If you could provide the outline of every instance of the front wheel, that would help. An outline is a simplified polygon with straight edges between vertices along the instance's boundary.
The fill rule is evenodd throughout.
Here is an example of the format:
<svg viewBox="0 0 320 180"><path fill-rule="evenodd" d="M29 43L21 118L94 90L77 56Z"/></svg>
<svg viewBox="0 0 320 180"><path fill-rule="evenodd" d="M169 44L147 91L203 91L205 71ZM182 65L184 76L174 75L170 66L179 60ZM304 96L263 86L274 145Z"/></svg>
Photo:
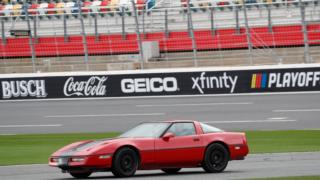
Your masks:
<svg viewBox="0 0 320 180"><path fill-rule="evenodd" d="M128 177L133 176L138 168L139 163L139 159L138 155L133 149L125 147L126 148L122 148L115 154L112 167L112 170L111 170L114 175L118 177Z"/></svg>
<svg viewBox="0 0 320 180"><path fill-rule="evenodd" d="M70 175L74 177L75 178L80 178L78 179L87 178L93 173L91 172L78 172L80 173L76 172L70 172Z"/></svg>
<svg viewBox="0 0 320 180"><path fill-rule="evenodd" d="M168 174L174 174L178 173L181 169L182 168L165 168L160 170L162 170L162 171Z"/></svg>
<svg viewBox="0 0 320 180"><path fill-rule="evenodd" d="M229 159L229 153L226 147L221 144L216 143L209 145L209 146L206 150L204 159L202 165L204 170L209 173L216 173L221 172L227 167Z"/></svg>

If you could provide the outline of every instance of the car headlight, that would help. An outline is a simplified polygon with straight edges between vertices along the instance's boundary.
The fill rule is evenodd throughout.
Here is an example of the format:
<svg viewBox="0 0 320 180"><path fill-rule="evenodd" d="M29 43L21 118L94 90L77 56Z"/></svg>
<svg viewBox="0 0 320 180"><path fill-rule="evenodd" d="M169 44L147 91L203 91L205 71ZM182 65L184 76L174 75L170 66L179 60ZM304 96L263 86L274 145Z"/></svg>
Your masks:
<svg viewBox="0 0 320 180"><path fill-rule="evenodd" d="M83 157L73 157L69 160L71 160L71 162L81 162L85 160L85 158Z"/></svg>
<svg viewBox="0 0 320 180"><path fill-rule="evenodd" d="M57 163L59 159L60 158L50 158L50 162L55 163Z"/></svg>

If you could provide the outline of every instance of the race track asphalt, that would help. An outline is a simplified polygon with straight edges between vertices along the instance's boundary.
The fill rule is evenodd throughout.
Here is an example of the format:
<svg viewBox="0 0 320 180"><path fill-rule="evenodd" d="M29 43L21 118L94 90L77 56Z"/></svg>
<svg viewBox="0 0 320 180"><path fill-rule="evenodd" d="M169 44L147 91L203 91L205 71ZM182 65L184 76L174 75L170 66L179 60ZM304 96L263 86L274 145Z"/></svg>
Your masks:
<svg viewBox="0 0 320 180"><path fill-rule="evenodd" d="M16 102L12 101L0 102L0 134L47 133L78 132L94 132L123 131L140 122L171 119L196 119L216 126L226 130L265 130L288 129L320 129L320 93L293 94L249 95L193 97L181 97L118 99L99 99L36 101L26 101ZM159 171L139 171L135 177L128 179L173 179L177 180L212 179L239 179L264 177L320 175L320 151L311 153L289 153L249 155L245 161L232 161L224 173L218 174L205 174L201 168L184 169L177 175L167 175ZM73 179L67 174L62 174L58 169L49 167L45 165L20 165L16 166L0 166L0 180L54 180ZM91 179L113 179L112 173L94 173Z"/></svg>
<svg viewBox="0 0 320 180"><path fill-rule="evenodd" d="M138 180L142 179L146 180L150 179L155 180L203 180L216 179L221 180L254 178L263 177L299 176L312 175L320 175L320 152L311 152L307 153L287 153L271 154L249 155L245 161L231 161L228 166L225 172L217 174L206 174L201 168L183 169L178 175L169 175L165 174L159 170L151 171L138 171L136 176L131 178L125 178L128 179L133 179ZM22 165L20 166L6 166L0 167L1 180L63 180L72 179L69 174L62 174L58 169L50 167L47 165ZM109 172L94 173L89 179L120 179L115 177Z"/></svg>
<svg viewBox="0 0 320 180"><path fill-rule="evenodd" d="M114 131L121 132L141 122L174 119L190 119L205 122L226 130L267 130L290 129L320 129L320 93L309 93L307 94L289 94L255 95L215 96L180 97L146 98L102 99L65 100L9 102L0 102L0 134L48 133L81 132L103 132Z"/></svg>

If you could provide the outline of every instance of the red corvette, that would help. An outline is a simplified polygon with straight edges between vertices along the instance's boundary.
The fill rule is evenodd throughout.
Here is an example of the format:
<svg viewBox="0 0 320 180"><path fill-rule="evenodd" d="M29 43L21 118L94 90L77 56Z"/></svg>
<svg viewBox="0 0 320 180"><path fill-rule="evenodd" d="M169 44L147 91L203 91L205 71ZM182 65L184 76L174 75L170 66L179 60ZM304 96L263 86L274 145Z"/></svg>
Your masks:
<svg viewBox="0 0 320 180"><path fill-rule="evenodd" d="M153 122L143 123L117 137L118 138L84 141L78 142L68 145L53 153L49 160L49 165L62 169L62 172L67 172L76 178L85 178L90 176L93 172L102 171L111 171L115 176L124 177L133 176L138 169L144 170L155 169L160 169L168 174L177 173L181 168L196 167L202 167L206 172L211 173L222 172L226 167L229 160L243 160L248 153L248 147L246 137L244 133L227 132L197 121L167 121L163 122Z"/></svg>

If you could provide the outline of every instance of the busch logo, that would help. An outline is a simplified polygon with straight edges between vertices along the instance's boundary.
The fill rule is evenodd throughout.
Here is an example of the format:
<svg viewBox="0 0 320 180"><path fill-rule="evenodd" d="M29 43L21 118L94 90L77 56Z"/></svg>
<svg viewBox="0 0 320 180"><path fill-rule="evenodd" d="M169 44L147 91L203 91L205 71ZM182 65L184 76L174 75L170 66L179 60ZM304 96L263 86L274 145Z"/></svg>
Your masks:
<svg viewBox="0 0 320 180"><path fill-rule="evenodd" d="M69 97L70 96L76 95L77 96L105 96L106 94L106 85L104 84L108 78L109 77L101 76L103 77L93 76L86 81L75 81L73 77L68 78L64 85L64 95Z"/></svg>
<svg viewBox="0 0 320 180"><path fill-rule="evenodd" d="M121 80L121 89L123 93L131 93L156 92L174 92L178 90L178 87L176 78L172 77L167 77L163 78L157 77L153 77L155 78L138 78L132 79L130 78Z"/></svg>
<svg viewBox="0 0 320 180"><path fill-rule="evenodd" d="M26 96L35 97L45 97L47 96L45 84L45 80L31 80L25 81L27 80L23 80L19 81L3 81L1 82L2 88L2 95L4 99L9 99L13 97L17 98L18 97L28 97Z"/></svg>

